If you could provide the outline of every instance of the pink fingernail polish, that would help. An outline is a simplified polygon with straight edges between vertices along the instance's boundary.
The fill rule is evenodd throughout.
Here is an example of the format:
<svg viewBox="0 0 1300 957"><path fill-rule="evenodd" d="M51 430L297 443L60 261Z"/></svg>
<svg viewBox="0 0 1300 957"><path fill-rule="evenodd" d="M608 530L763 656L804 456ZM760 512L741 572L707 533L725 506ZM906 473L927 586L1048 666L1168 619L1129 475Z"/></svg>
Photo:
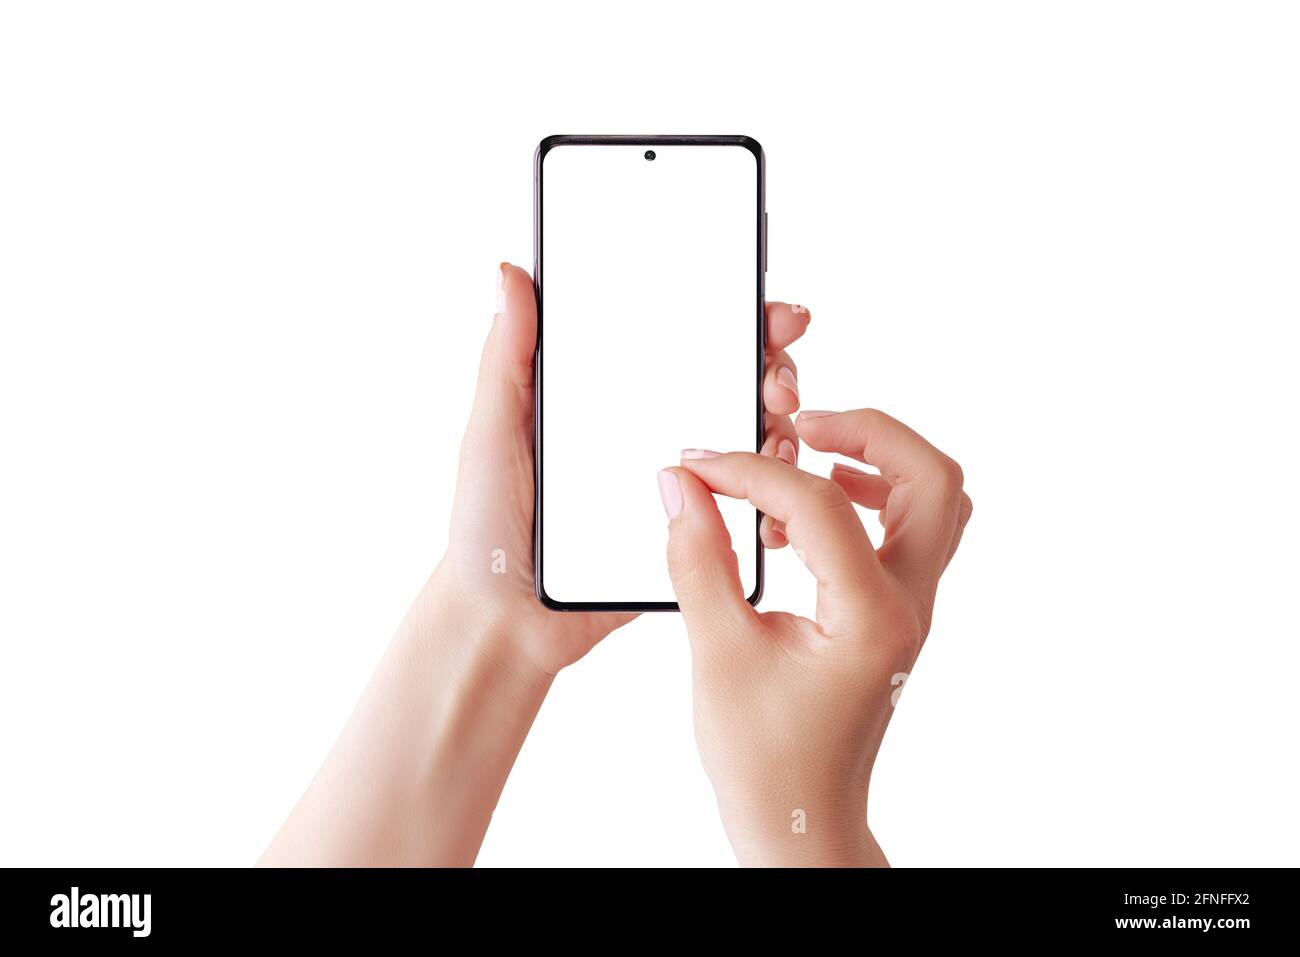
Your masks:
<svg viewBox="0 0 1300 957"><path fill-rule="evenodd" d="M505 271L507 263L499 263L497 278L497 300L496 309L497 313L501 313L505 312L506 305L505 290Z"/></svg>
<svg viewBox="0 0 1300 957"><path fill-rule="evenodd" d="M699 459L705 459L719 456L720 453L711 450L690 448L682 450L680 456L682 460Z"/></svg>
<svg viewBox="0 0 1300 957"><path fill-rule="evenodd" d="M793 442L788 439L782 439L777 448L777 457L788 464L794 465L797 457L797 450Z"/></svg>
<svg viewBox="0 0 1300 957"><path fill-rule="evenodd" d="M799 414L799 418L816 418L829 416L837 414L836 412L821 410L801 410Z"/></svg>
<svg viewBox="0 0 1300 957"><path fill-rule="evenodd" d="M683 497L679 481L675 474L667 470L663 470L658 473L658 483L662 501L667 517L671 520L679 515L683 507Z"/></svg>
<svg viewBox="0 0 1300 957"><path fill-rule="evenodd" d="M793 314L800 315L807 315L809 311L807 308L799 304L794 304L790 306Z"/></svg>
<svg viewBox="0 0 1300 957"><path fill-rule="evenodd" d="M795 394L796 398L799 395L797 379L793 371L788 368L783 367L776 373L776 381L783 386Z"/></svg>

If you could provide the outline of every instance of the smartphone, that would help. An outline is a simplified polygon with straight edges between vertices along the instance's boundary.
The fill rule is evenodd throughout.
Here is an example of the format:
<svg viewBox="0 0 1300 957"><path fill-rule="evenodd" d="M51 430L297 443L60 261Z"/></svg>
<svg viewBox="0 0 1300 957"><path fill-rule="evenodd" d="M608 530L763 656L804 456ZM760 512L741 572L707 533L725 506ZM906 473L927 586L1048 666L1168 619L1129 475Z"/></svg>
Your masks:
<svg viewBox="0 0 1300 957"><path fill-rule="evenodd" d="M553 610L677 611L666 563L667 523L658 492L658 471L678 463L682 448L758 451L765 435L761 386L765 351L764 280L767 241L762 147L748 136L618 136L558 135L541 140L534 161L535 263L539 323L535 361L535 445L534 575L538 600ZM716 497L739 562L741 584L750 603L758 603L764 585L758 511L748 502Z"/></svg>

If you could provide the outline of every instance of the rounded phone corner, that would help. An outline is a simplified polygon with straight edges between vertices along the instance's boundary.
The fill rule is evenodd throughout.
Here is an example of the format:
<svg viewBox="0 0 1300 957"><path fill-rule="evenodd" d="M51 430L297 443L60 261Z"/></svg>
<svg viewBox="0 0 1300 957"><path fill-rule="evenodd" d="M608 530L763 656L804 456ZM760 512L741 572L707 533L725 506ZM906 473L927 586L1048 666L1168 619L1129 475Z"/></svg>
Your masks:
<svg viewBox="0 0 1300 957"><path fill-rule="evenodd" d="M554 134L543 137L539 142L534 153L536 166L540 167L546 156L552 149L568 140L569 136L565 134Z"/></svg>
<svg viewBox="0 0 1300 957"><path fill-rule="evenodd" d="M736 142L741 146L753 154L760 167L765 163L765 155L764 150L760 142L756 139L747 135L739 135Z"/></svg>
<svg viewBox="0 0 1300 957"><path fill-rule="evenodd" d="M568 610L566 604L558 601L551 597L547 592L540 576L535 577L535 594L539 602L547 609L553 611L564 611Z"/></svg>

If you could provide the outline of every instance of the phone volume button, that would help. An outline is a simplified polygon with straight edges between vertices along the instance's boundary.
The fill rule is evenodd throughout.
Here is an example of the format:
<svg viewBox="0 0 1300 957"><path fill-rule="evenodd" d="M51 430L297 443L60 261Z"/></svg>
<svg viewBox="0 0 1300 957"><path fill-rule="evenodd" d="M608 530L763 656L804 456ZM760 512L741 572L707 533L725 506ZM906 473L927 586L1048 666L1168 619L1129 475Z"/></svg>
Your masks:
<svg viewBox="0 0 1300 957"><path fill-rule="evenodd" d="M768 270L768 246L769 242L768 219L768 213L764 210L763 223L763 271L765 274Z"/></svg>

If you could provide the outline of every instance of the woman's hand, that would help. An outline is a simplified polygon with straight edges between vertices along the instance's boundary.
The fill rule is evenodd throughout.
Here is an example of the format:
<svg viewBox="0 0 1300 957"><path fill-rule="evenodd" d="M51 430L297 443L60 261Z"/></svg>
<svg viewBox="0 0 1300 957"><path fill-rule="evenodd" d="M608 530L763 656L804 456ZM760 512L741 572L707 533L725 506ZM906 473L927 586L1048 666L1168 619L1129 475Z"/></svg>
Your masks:
<svg viewBox="0 0 1300 957"><path fill-rule="evenodd" d="M723 454L687 449L679 466L660 473L669 523L668 565L692 647L696 733L703 762L714 787L727 832L741 864L812 865L887 864L867 825L867 796L872 767L898 691L912 668L929 629L938 580L954 553L973 508L957 464L903 424L874 409L839 413L803 412L797 422L797 435L813 449L840 453L879 468L879 476L836 464L829 479L798 470L786 461L739 452ZM713 497L713 492L747 500L784 527L784 534L817 581L817 622L782 612L757 613L744 599L729 538ZM873 548L853 504L880 511L886 534L880 550Z"/></svg>
<svg viewBox="0 0 1300 957"><path fill-rule="evenodd" d="M431 582L440 603L458 604L491 625L506 645L495 652L511 659L510 664L548 679L586 654L601 639L636 616L624 613L562 614L549 611L536 599L533 572L532 535L534 500L533 430L534 362L537 328L536 298L532 279L525 270L503 262L499 268L497 309L483 349L474 404L460 449L460 462L447 550Z"/></svg>

